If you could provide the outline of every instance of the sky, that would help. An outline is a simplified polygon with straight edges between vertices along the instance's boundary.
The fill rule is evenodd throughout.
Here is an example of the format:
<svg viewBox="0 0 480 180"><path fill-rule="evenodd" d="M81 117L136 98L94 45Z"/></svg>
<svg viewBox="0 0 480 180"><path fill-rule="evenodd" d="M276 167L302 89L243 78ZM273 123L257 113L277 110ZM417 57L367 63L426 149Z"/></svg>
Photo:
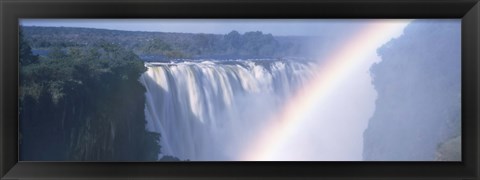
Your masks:
<svg viewBox="0 0 480 180"><path fill-rule="evenodd" d="M351 33L359 29L371 20L354 20L324 19L320 20L308 19L21 19L20 24L26 26L74 27L79 27L105 29L133 31L166 32L199 33L226 34L234 30L243 33L251 31L261 31L264 33L269 33L275 36L315 36L329 34L329 32L335 32L335 34L342 34Z"/></svg>

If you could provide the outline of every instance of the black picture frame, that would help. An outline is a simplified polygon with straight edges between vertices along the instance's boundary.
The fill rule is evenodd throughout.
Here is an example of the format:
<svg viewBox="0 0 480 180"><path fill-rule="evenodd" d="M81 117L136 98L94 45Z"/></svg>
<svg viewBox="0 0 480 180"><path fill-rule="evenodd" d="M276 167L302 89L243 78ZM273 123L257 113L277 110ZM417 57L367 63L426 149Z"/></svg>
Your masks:
<svg viewBox="0 0 480 180"><path fill-rule="evenodd" d="M443 179L479 179L480 146L479 139L479 82L480 4L478 0L298 0L202 0L198 1L188 0L165 0L161 1L145 0L138 1L132 0L123 1L97 0L40 0L36 1L26 0L0 0L0 53L1 57L0 64L0 179L65 179L69 178L84 179L92 178L113 179L125 178L132 179L162 178L207 179L263 179L267 178L276 179L290 178L295 179ZM140 163L128 162L117 163L75 162L18 162L18 143L17 139L18 115L18 18L462 18L462 162L162 162L155 163L151 162Z"/></svg>

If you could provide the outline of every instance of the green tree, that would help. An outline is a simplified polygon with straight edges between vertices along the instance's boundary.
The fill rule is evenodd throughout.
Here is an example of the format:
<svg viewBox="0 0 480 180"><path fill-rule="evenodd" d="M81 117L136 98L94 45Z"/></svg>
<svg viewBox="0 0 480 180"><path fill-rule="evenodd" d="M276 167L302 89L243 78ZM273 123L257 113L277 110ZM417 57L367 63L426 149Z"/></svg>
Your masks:
<svg viewBox="0 0 480 180"><path fill-rule="evenodd" d="M25 151L21 155L20 160L64 160L97 161L155 161L160 151L159 138L159 133L150 132L145 129L145 118L144 114L145 98L145 89L138 80L141 74L146 70L141 60L132 52L118 45L101 40L88 47L81 47L62 49L58 47L52 49L48 56L43 57L40 62L27 65L23 67L20 75L23 80L20 88L22 96L20 104L21 149Z"/></svg>
<svg viewBox="0 0 480 180"><path fill-rule="evenodd" d="M30 46L24 38L23 31L21 27L20 26L19 33L19 61L21 65L26 65L34 63L38 61L38 56L33 54Z"/></svg>

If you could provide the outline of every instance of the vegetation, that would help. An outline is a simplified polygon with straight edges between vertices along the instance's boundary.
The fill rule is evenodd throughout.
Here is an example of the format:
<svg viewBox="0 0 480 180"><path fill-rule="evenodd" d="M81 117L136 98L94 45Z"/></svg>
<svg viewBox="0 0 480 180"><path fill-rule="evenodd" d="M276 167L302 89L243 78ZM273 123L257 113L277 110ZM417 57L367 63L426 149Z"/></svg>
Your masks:
<svg viewBox="0 0 480 180"><path fill-rule="evenodd" d="M109 30L86 28L46 27L24 27L27 40L34 49L50 49L53 47L65 48L74 47L88 47L95 43L100 39L132 51L141 57L156 57L148 60L160 60L176 58L215 58L219 59L238 58L273 58L289 56L304 56L306 53L301 51L304 47L307 38L297 37L275 37L270 34L265 34L259 31L241 34L235 30L225 35L211 34L168 33L160 32L140 32Z"/></svg>
<svg viewBox="0 0 480 180"><path fill-rule="evenodd" d="M24 37L22 29L20 29L19 32L19 52L20 56L19 61L20 65L28 65L38 61L38 56L32 54L31 48L25 40Z"/></svg>
<svg viewBox="0 0 480 180"><path fill-rule="evenodd" d="M49 48L48 55L39 57L32 54L31 49L21 34L20 39L20 142L21 160L121 161L133 161L156 160L160 150L159 141L159 134L146 131L144 112L145 99L144 95L145 90L137 79L146 70L141 60L132 52L119 45L100 40L89 42L89 46L77 46L72 43L53 40L40 42L44 48Z"/></svg>

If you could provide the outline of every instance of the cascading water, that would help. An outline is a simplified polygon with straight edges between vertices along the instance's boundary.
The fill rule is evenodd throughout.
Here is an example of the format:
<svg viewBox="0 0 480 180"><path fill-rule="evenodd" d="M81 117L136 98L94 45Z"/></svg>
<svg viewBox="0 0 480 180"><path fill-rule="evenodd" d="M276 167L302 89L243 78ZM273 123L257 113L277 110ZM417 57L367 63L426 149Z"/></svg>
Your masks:
<svg viewBox="0 0 480 180"><path fill-rule="evenodd" d="M240 153L262 128L289 98L298 87L307 82L312 75L314 63L274 60L239 60L235 61L198 61L163 63L146 63L148 70L139 79L146 88L146 107L145 111L147 122L147 129L161 134L160 142L162 155L169 155L177 157L183 160L238 160Z"/></svg>

